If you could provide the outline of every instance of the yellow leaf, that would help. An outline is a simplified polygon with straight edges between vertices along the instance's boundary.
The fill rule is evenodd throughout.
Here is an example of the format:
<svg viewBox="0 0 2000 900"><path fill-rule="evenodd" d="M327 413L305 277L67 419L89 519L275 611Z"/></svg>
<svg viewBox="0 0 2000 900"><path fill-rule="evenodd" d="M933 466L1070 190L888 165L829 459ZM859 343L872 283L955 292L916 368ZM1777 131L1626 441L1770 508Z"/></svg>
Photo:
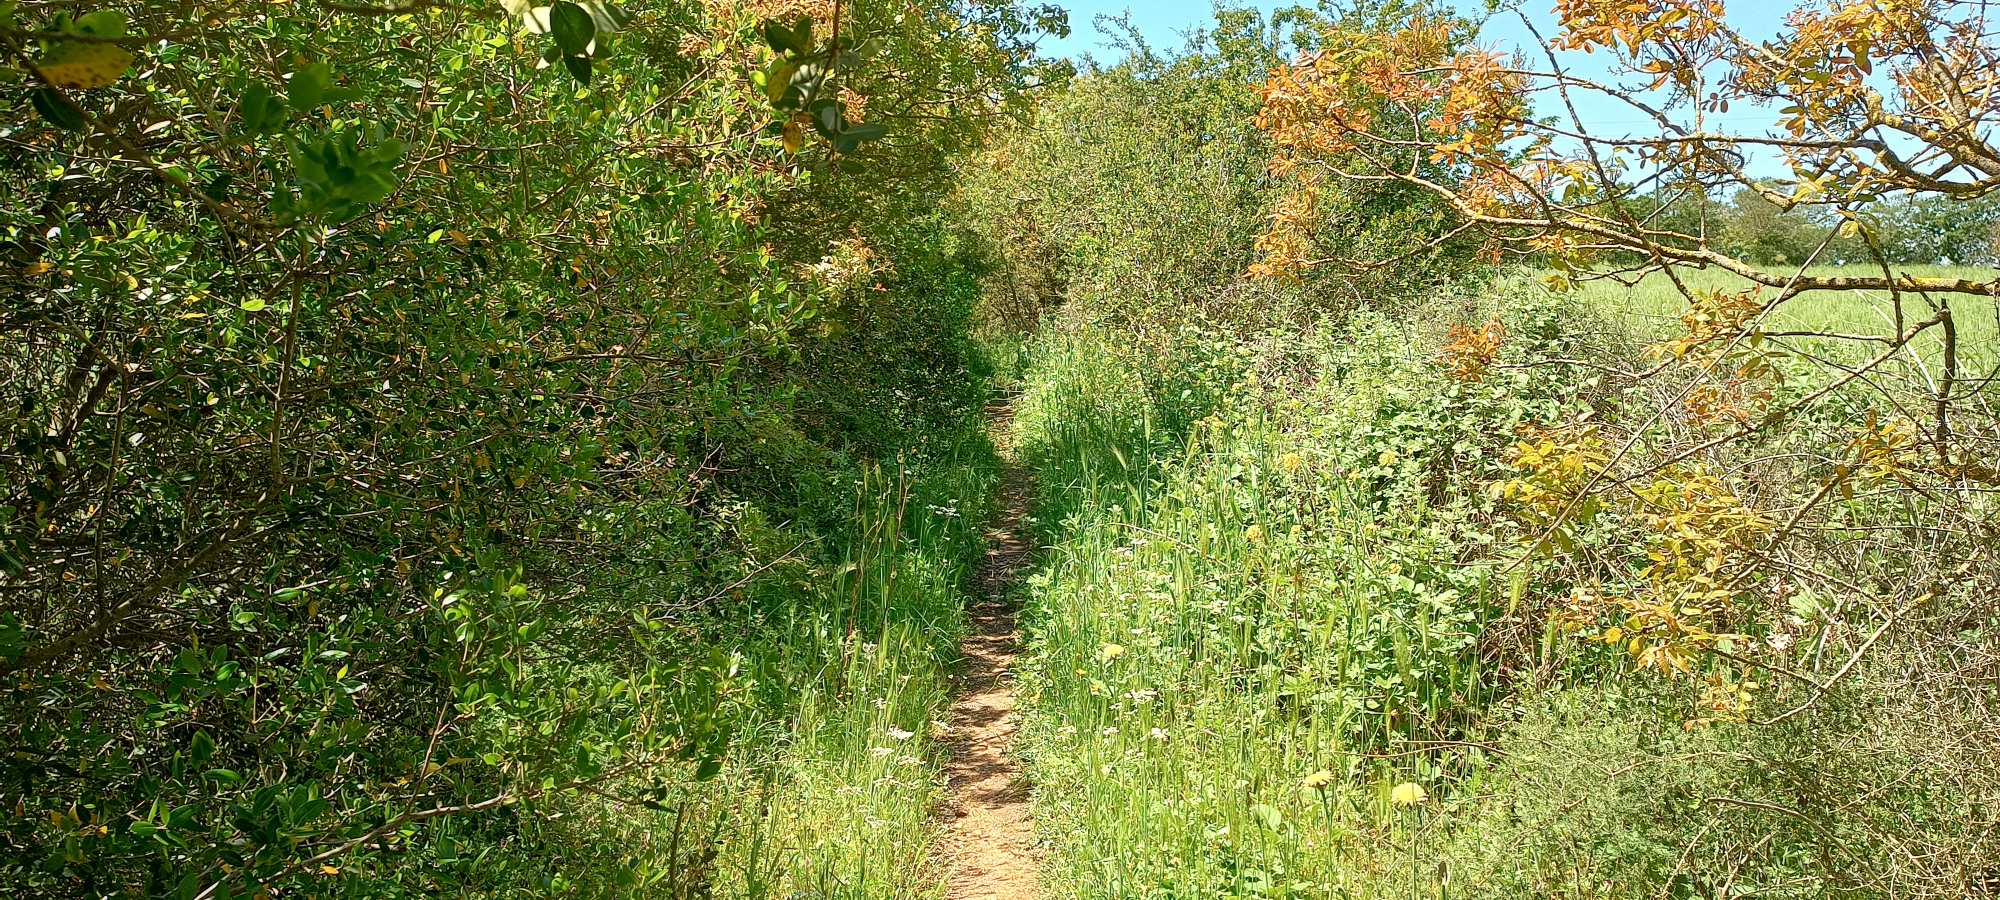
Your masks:
<svg viewBox="0 0 2000 900"><path fill-rule="evenodd" d="M106 87L116 82L130 66L134 58L130 52L113 43L64 41L48 51L35 63L35 67L50 84L60 88L85 89Z"/></svg>

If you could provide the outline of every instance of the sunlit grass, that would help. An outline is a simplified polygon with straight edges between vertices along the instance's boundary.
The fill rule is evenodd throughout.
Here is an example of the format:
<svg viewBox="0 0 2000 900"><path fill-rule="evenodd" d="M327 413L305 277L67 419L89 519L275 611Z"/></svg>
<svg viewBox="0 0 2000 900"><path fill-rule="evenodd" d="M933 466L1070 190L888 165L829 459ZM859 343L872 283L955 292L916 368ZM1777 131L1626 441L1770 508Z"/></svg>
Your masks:
<svg viewBox="0 0 2000 900"><path fill-rule="evenodd" d="M1021 412L1023 448L1041 476L1044 533L1055 548L1028 598L1027 742L1037 789L1037 815L1055 854L1045 869L1047 894L1062 898L1396 896L1417 873L1411 853L1425 839L1423 810L1391 801L1399 785L1475 786L1466 754L1396 752L1451 732L1450 717L1480 708L1484 679L1470 646L1480 602L1441 594L1444 560L1425 553L1420 536L1381 529L1372 494L1402 462L1369 449L1367 471L1344 469L1338 456L1372 441L1350 426L1372 414L1379 386L1357 384L1316 397L1341 404L1308 433L1289 433L1260 412L1254 396L1228 387L1241 362L1220 347L1205 360L1199 352L1155 370L1109 335L1046 338L1035 350ZM1467 590L1481 592L1482 575L1465 568ZM1356 436L1344 444L1323 439L1344 429Z"/></svg>
<svg viewBox="0 0 2000 900"><path fill-rule="evenodd" d="M1765 325L1766 331L1876 336L1885 337L1895 334L1895 304L1885 291L1829 291L1802 294L1772 310ZM1631 287L1609 279L1584 280L1575 289L1577 296L1612 320L1642 337L1660 338L1683 331L1678 318L1688 304L1667 274L1653 271ZM1932 295L1937 302L1949 305L1957 330L1959 362L1981 374L2000 360L2000 329L1996 329L1996 309L2000 309L2000 298ZM1747 279L1719 269L1680 269L1675 273L1692 291L1735 291L1751 287ZM1880 344L1860 341L1792 338L1817 351L1851 359L1880 352ZM1987 268L1940 266L1908 266L1898 269L1911 275L1989 281L2000 278L2000 272ZM1917 356L1934 370L1941 357L1942 331L1934 328L1911 342ZM1904 321L1907 328L1936 314L1923 297L1904 297ZM1880 273L1869 267L1814 267L1813 274L1862 276ZM1776 291L1764 287L1760 296L1775 296Z"/></svg>

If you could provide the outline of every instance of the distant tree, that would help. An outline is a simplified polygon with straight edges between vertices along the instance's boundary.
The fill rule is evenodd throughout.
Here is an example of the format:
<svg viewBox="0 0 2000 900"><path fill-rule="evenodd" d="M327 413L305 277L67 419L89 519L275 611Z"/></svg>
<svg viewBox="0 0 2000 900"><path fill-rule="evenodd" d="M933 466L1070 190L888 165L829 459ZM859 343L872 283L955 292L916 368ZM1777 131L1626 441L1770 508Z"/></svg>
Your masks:
<svg viewBox="0 0 2000 900"><path fill-rule="evenodd" d="M1891 205L1881 216L1884 221L1884 231L1890 236L1895 260L1914 263L1947 263L1966 266L1991 265L1996 261L1995 230L2000 224L2000 197L1989 195L1971 199L1943 196L1929 196Z"/></svg>
<svg viewBox="0 0 2000 900"><path fill-rule="evenodd" d="M1832 262L1821 245L1827 229L1807 217L1802 209L1782 207L1755 190L1740 189L1722 211L1720 226L1711 243L1749 262L1765 266L1800 265L1820 253L1822 262Z"/></svg>

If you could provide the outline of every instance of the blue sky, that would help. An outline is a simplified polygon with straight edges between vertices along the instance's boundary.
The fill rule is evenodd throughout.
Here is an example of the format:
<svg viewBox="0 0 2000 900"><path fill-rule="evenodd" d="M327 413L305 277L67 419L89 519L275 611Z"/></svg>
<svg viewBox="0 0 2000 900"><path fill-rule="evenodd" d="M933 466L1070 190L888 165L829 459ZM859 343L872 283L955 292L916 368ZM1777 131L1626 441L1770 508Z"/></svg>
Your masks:
<svg viewBox="0 0 2000 900"><path fill-rule="evenodd" d="M1130 10L1134 23L1151 43L1166 49L1180 45L1180 34L1213 21L1211 0L1156 0L1152 2L1132 2L1125 0L1055 0L1070 13L1071 35L1068 39L1047 41L1044 46L1051 55L1075 56L1091 52L1104 62L1118 55L1095 25L1095 18L1104 13L1113 15ZM1736 0L1728 5L1727 20L1751 37L1763 37L1773 33L1792 4L1767 0ZM1490 21L1481 41L1510 48L1526 44L1531 38L1513 14L1504 12ZM1546 34L1551 21L1552 0L1530 0L1521 6ZM1269 0L1238 0L1229 6L1247 6L1269 11L1280 6L1313 5L1312 0L1276 2ZM1484 9L1480 0L1456 0L1455 5L1467 10Z"/></svg>
<svg viewBox="0 0 2000 900"><path fill-rule="evenodd" d="M1071 37L1042 44L1049 55L1077 57L1089 53L1101 62L1112 62L1120 55L1094 21L1099 14L1116 14L1130 9L1135 26L1158 49L1179 48L1184 33L1213 21L1211 0L1157 0L1148 3L1117 0L1053 0L1070 11ZM1608 98L1577 94L1579 113L1599 136L1613 137L1656 132L1658 127ZM1731 0L1725 18L1748 38L1759 39L1774 35L1795 3L1782 0ZM1482 45L1507 51L1526 50L1538 64L1541 59L1528 30L1513 12L1502 12L1488 20L1479 38ZM1762 132L1776 118L1770 110L1739 107L1720 117L1710 117L1708 126L1744 133ZM1605 53L1590 55L1564 54L1564 64L1580 75L1597 78L1605 73ZM1552 0L1527 0L1521 5L1545 37L1553 32ZM1312 6L1310 1L1241 0L1231 6L1253 6L1264 11L1297 4ZM1760 175L1777 174L1780 167L1772 160L1753 160L1752 170ZM1484 10L1481 0L1454 0L1456 6L1468 10Z"/></svg>

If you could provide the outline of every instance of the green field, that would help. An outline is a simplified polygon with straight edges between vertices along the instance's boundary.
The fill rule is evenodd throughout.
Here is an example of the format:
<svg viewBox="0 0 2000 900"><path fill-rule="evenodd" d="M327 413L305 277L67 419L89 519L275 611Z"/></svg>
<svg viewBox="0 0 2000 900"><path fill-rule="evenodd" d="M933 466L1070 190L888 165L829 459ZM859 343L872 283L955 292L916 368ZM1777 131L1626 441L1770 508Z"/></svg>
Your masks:
<svg viewBox="0 0 2000 900"><path fill-rule="evenodd" d="M1894 332L1894 307L1886 291L1830 291L1800 295L1770 313L1768 332L1807 332L1886 337ZM1641 337L1662 337L1680 332L1678 319L1687 302L1666 274L1653 271L1631 287L1608 278L1582 282L1574 290L1581 299ZM1935 297L1950 306L1957 327L1960 362L1976 370L1992 366L1996 358L1996 309L2000 309L2000 298ZM1683 282L1695 291L1738 291L1750 286L1747 279L1718 269L1683 269L1678 271ZM1862 358L1881 351L1878 343L1808 338L1801 346L1847 358ZM2000 274L1987 268L1943 266L1902 266L1910 275L1989 280ZM1923 359L1935 363L1943 342L1940 331L1933 329L1912 342ZM1936 314L1922 296L1905 298L1905 321L1920 322ZM1812 268L1814 274L1863 276L1875 271L1863 266ZM1773 296L1775 292L1766 287L1761 296Z"/></svg>

